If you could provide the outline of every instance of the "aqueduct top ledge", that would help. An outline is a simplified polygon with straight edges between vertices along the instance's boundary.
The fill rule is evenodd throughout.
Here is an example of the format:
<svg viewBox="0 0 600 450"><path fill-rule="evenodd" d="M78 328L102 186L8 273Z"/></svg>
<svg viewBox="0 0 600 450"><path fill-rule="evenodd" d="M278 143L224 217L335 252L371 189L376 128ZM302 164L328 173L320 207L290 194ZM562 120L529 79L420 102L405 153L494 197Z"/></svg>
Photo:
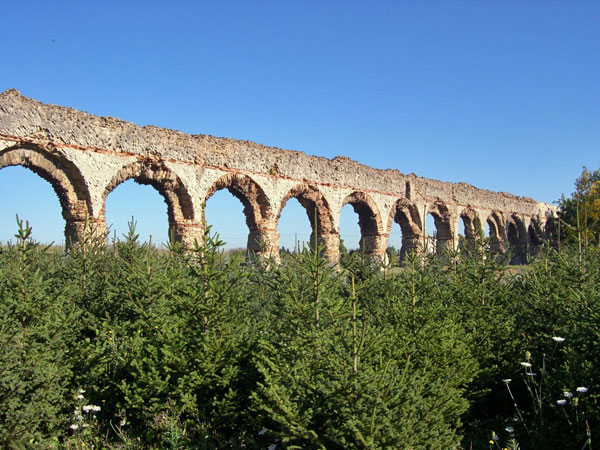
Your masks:
<svg viewBox="0 0 600 450"><path fill-rule="evenodd" d="M190 135L177 131L151 126L141 126L111 117L99 117L67 107L45 104L23 96L17 90L11 89L0 93L0 141L5 141L5 145L0 145L0 150L11 142L41 142L59 147L69 147L88 152L111 153L197 166L218 168L306 182L317 185L349 188L359 191L418 199L425 204L440 201L450 205L459 205L518 214L525 216L545 218L553 214L555 208L545 203L503 192L494 192L477 188L465 183L450 183L419 177L413 174L406 175L394 169L379 170L358 163L348 158L339 156L332 159L307 155L301 152L269 147L252 142L202 135Z"/></svg>

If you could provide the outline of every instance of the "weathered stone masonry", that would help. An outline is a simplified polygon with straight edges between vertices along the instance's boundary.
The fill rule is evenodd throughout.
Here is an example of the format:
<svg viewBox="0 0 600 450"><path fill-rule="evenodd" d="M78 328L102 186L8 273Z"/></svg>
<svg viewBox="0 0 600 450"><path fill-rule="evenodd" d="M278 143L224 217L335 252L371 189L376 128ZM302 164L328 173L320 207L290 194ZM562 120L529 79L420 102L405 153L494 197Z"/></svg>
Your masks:
<svg viewBox="0 0 600 450"><path fill-rule="evenodd" d="M396 170L375 170L343 157L328 159L265 146L251 142L201 135L191 135L152 126L140 126L110 117L98 117L69 108L44 104L22 96L15 89L0 93L0 168L15 165L27 167L51 183L61 203L67 241L73 243L80 239L86 221L102 231L106 229L104 214L106 196L119 184L129 179L155 187L167 202L170 231L187 247L202 236L202 205L216 190L227 189L243 203L249 233L247 246L251 250L277 256L279 245L277 225L282 209L290 198L295 197L305 208L313 229L331 261L339 259L339 219L342 206L351 204L359 217L363 248L376 257L383 257L394 221L400 225L403 237L402 252L422 247L424 217L432 213L436 227L436 249L458 246L458 224L463 219L467 240L476 238L485 223L489 224L492 250L500 253L512 246L516 263L524 259L526 247L535 250L546 237L548 219L555 214L555 208L547 204L501 192L483 190L464 183L449 183L403 174Z"/></svg>

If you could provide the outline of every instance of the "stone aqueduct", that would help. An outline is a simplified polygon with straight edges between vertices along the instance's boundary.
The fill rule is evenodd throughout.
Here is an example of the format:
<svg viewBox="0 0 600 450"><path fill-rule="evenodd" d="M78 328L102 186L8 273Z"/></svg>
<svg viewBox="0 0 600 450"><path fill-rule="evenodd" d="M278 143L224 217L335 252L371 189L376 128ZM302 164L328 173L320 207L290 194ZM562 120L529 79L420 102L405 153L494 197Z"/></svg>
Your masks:
<svg viewBox="0 0 600 450"><path fill-rule="evenodd" d="M45 104L23 96L16 90L8 90L0 94L0 168L16 165L27 167L52 184L62 206L67 242L75 243L80 239L85 223L94 224L96 230L105 231L105 198L116 186L129 179L154 186L167 202L169 226L176 239L187 247L202 236L202 210L204 202L219 189L227 189L242 202L249 232L247 249L277 257L279 249L278 219L287 201L294 196L306 210L313 230L331 262L339 260L339 219L342 206L350 203L358 215L363 248L375 257L383 257L394 221L402 230L402 252L422 247L425 216L430 213L435 220L437 249L458 246L459 220L464 221L466 239L475 239L482 227L489 224L491 250L500 253L513 248L516 262L522 261L527 248L537 248L548 235L549 221L557 209L547 204L501 192L492 192L461 183L449 183L403 174L395 170L376 170L343 157L328 159L237 140L201 135L191 135L152 126L140 126L110 117L99 117L69 108Z"/></svg>

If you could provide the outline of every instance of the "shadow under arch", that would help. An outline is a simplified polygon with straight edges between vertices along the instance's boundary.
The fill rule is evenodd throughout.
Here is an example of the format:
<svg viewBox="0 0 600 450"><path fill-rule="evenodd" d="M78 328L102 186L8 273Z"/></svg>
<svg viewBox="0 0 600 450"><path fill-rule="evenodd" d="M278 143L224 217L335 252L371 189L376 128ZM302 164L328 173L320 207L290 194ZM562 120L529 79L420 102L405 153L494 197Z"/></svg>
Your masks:
<svg viewBox="0 0 600 450"><path fill-rule="evenodd" d="M400 252L400 261L403 261L408 253L418 251L421 244L422 232L422 221L417 206L411 203L405 198L401 198L396 201L391 209L388 219L387 233L390 233L394 222L400 226L402 237L402 246Z"/></svg>
<svg viewBox="0 0 600 450"><path fill-rule="evenodd" d="M501 213L497 211L492 211L492 213L488 215L486 222L489 226L489 230L490 253L493 255L500 255L505 253L506 249L506 233L505 222Z"/></svg>
<svg viewBox="0 0 600 450"><path fill-rule="evenodd" d="M169 237L175 233L175 239L180 241L181 237L177 234L176 227L177 224L184 221L193 221L195 217L192 200L187 188L180 178L170 169L161 162L150 160L143 160L134 162L122 168L112 179L105 188L103 194L103 201L102 216L105 217L106 200L107 196L118 186L127 180L132 179L139 184L146 185L150 185L158 191L164 199L167 205L167 209L169 226Z"/></svg>
<svg viewBox="0 0 600 450"><path fill-rule="evenodd" d="M310 239L310 245L314 247L315 235L318 242L325 246L325 253L328 254L330 259L335 260L339 252L339 248L332 248L333 244L330 240L330 236L335 233L333 226L333 220L330 206L322 193L315 187L306 183L302 183L293 187L284 197L281 202L276 218L276 224L278 224L282 211L289 199L296 198L306 211L311 226L312 232ZM336 245L339 247L339 241Z"/></svg>
<svg viewBox="0 0 600 450"><path fill-rule="evenodd" d="M358 222L361 234L360 244L360 248L367 253L375 253L378 249L378 239L383 233L383 227L380 213L378 207L370 196L366 193L355 191L347 196L342 203L342 209L346 204L350 204L359 218Z"/></svg>
<svg viewBox="0 0 600 450"><path fill-rule="evenodd" d="M50 184L57 195L61 208L62 215L65 221L65 236L67 247L79 241L86 219L92 216L91 202L89 192L83 176L74 163L59 153L54 152L41 146L31 144L15 146L0 151L0 170L5 167L16 166L21 166L30 170Z"/></svg>
<svg viewBox="0 0 600 450"><path fill-rule="evenodd" d="M260 251L263 239L261 231L262 223L270 217L272 213L271 202L260 185L248 175L231 173L223 176L216 180L209 190L204 200L206 202L213 194L222 189L226 189L243 204L243 211L249 231L247 246L248 251Z"/></svg>
<svg viewBox="0 0 600 450"><path fill-rule="evenodd" d="M529 226L527 231L528 235L529 246L528 250L530 255L533 256L537 255L540 251L543 245L544 241L544 235L542 230L542 226L538 218L532 218Z"/></svg>
<svg viewBox="0 0 600 450"><path fill-rule="evenodd" d="M506 225L506 233L507 241L511 255L510 264L522 264L526 263L526 246L528 239L527 231L523 221L516 214L512 214L507 218Z"/></svg>

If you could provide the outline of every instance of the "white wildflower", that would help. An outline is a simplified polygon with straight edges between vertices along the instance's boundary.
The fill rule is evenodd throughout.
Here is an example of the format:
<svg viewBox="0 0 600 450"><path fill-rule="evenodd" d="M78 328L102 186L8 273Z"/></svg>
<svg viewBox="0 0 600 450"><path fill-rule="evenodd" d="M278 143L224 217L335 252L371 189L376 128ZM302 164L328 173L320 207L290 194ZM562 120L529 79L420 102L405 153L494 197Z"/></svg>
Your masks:
<svg viewBox="0 0 600 450"><path fill-rule="evenodd" d="M81 394L85 393L85 390L81 389L79 390L79 394Z"/></svg>
<svg viewBox="0 0 600 450"><path fill-rule="evenodd" d="M272 444L266 449L269 450L275 450L277 446L276 444Z"/></svg>
<svg viewBox="0 0 600 450"><path fill-rule="evenodd" d="M89 424L85 423L81 425L83 426L81 427L85 428L89 427Z"/></svg>
<svg viewBox="0 0 600 450"><path fill-rule="evenodd" d="M91 405L84 405L82 408L83 411L87 413L91 411L92 412L99 412L101 409L101 407L96 405Z"/></svg>
<svg viewBox="0 0 600 450"><path fill-rule="evenodd" d="M265 433L269 430L265 428L261 430L258 433L258 435L262 435L261 436L265 434Z"/></svg>
<svg viewBox="0 0 600 450"><path fill-rule="evenodd" d="M77 395L76 399L80 400L84 399L84 396L80 394L78 395Z"/></svg>
<svg viewBox="0 0 600 450"><path fill-rule="evenodd" d="M528 376L535 376L538 374L531 372L527 373Z"/></svg>
<svg viewBox="0 0 600 450"><path fill-rule="evenodd" d="M555 336L551 338L553 339L553 340L559 343L565 341L565 338L557 336Z"/></svg>
<svg viewBox="0 0 600 450"><path fill-rule="evenodd" d="M512 426L508 426L504 429L509 433L513 433L514 432L514 428Z"/></svg>
<svg viewBox="0 0 600 450"><path fill-rule="evenodd" d="M502 382L506 384L510 383L512 380L513 379L508 378L507 379L503 379Z"/></svg>
<svg viewBox="0 0 600 450"><path fill-rule="evenodd" d="M526 362L521 362L520 364L524 367L528 368L533 366L530 364L532 363Z"/></svg>
<svg viewBox="0 0 600 450"><path fill-rule="evenodd" d="M79 427L80 426L76 424L72 424L71 426L70 424L70 428L74 430L77 430Z"/></svg>
<svg viewBox="0 0 600 450"><path fill-rule="evenodd" d="M568 391L564 391L563 394L564 397L569 398L569 399L573 397L573 394L572 393Z"/></svg>
<svg viewBox="0 0 600 450"><path fill-rule="evenodd" d="M584 393L588 391L588 388L586 387L578 387L577 386L576 391L580 393Z"/></svg>
<svg viewBox="0 0 600 450"><path fill-rule="evenodd" d="M559 405L564 405L568 402L566 400L562 399L561 400L557 400L557 402L555 402Z"/></svg>
<svg viewBox="0 0 600 450"><path fill-rule="evenodd" d="M120 420L119 424L122 428L126 423L126 419L124 418Z"/></svg>

